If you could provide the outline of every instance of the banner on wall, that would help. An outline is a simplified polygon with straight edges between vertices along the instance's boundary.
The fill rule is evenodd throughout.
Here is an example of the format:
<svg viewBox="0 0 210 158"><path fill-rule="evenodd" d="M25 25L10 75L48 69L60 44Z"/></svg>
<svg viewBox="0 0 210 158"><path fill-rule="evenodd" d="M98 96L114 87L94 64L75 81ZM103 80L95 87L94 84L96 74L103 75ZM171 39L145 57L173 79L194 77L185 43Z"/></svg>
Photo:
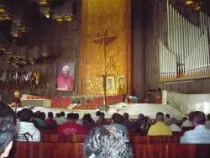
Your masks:
<svg viewBox="0 0 210 158"><path fill-rule="evenodd" d="M75 67L75 63L73 62L69 62L71 63L61 63L57 65L56 76L56 89L59 91L73 91L74 87L74 79Z"/></svg>

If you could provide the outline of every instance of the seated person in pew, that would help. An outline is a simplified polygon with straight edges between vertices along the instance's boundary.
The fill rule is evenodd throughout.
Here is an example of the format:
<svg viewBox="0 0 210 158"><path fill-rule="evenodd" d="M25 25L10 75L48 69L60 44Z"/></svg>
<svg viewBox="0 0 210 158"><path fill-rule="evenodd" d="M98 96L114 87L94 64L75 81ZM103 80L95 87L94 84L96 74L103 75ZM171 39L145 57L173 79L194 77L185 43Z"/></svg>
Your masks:
<svg viewBox="0 0 210 158"><path fill-rule="evenodd" d="M168 125L170 125L170 121L171 117L170 119L170 114L165 114L165 118L164 123Z"/></svg>
<svg viewBox="0 0 210 158"><path fill-rule="evenodd" d="M84 145L84 150L86 157L91 158L133 158L133 153L131 145L130 145L128 137L120 130L119 130L113 126L105 125L103 126L97 127L92 130L86 139Z"/></svg>
<svg viewBox="0 0 210 158"><path fill-rule="evenodd" d="M32 121L33 117L33 112L29 109L22 109L20 112L19 121L20 121L19 125L19 129L17 131L17 139L15 140L20 141L27 141L36 142L40 142L40 133L39 129L37 129Z"/></svg>
<svg viewBox="0 0 210 158"><path fill-rule="evenodd" d="M74 115L74 113L70 113L68 117L69 119L67 123L60 125L57 129L57 133L61 135L71 135L75 134L80 135L84 135L85 133L84 127L81 125L76 123L75 113Z"/></svg>
<svg viewBox="0 0 210 158"><path fill-rule="evenodd" d="M37 124L38 122L38 127L41 128L42 127L46 127L45 117L45 113L44 112L36 111L34 114L34 119L36 122Z"/></svg>
<svg viewBox="0 0 210 158"><path fill-rule="evenodd" d="M0 158L3 158L8 157L10 151L12 147L14 138L15 137L16 129L16 115L14 111L7 105L1 102L0 103L0 137Z"/></svg>
<svg viewBox="0 0 210 158"><path fill-rule="evenodd" d="M195 112L190 112L188 115L188 119L183 122L181 126L181 128L184 127L193 127L192 121L193 117L193 113Z"/></svg>
<svg viewBox="0 0 210 158"><path fill-rule="evenodd" d="M158 112L156 115L156 123L150 127L147 135L150 136L161 136L161 135L163 136L172 135L172 131L170 130L169 126L164 123L164 114L162 112Z"/></svg>
<svg viewBox="0 0 210 158"><path fill-rule="evenodd" d="M136 129L136 133L140 135L144 135L147 133L146 129L147 131L146 126L147 128L147 122L145 118L144 114L142 114L140 113L138 117L138 118L135 123Z"/></svg>
<svg viewBox="0 0 210 158"><path fill-rule="evenodd" d="M169 124L169 128L170 128L172 132L180 132L183 130L176 124L177 122L176 118L172 117L169 122L170 126Z"/></svg>
<svg viewBox="0 0 210 158"><path fill-rule="evenodd" d="M192 130L186 131L182 137L181 136L180 142L183 144L210 144L210 129L206 128L205 123L206 118L204 113L200 111L195 111L193 115L193 125L196 127Z"/></svg>
<svg viewBox="0 0 210 158"><path fill-rule="evenodd" d="M112 120L113 122L109 125L117 129L118 130L120 130L127 135L128 135L128 131L127 127L123 125L123 116L117 113L114 113L112 116Z"/></svg>
<svg viewBox="0 0 210 158"><path fill-rule="evenodd" d="M100 111L99 118L96 122L96 126L101 126L106 124L105 115L102 111L101 113Z"/></svg>
<svg viewBox="0 0 210 158"><path fill-rule="evenodd" d="M206 127L210 129L210 114L208 114L207 117L207 119L205 123Z"/></svg>
<svg viewBox="0 0 210 158"><path fill-rule="evenodd" d="M123 124L128 128L126 129L134 128L134 123L133 122L129 120L129 114L128 113L124 113L123 116L124 119Z"/></svg>
<svg viewBox="0 0 210 158"><path fill-rule="evenodd" d="M48 112L48 117L45 121L47 129L48 128L56 128L57 127L57 123L53 118L53 113L52 112Z"/></svg>

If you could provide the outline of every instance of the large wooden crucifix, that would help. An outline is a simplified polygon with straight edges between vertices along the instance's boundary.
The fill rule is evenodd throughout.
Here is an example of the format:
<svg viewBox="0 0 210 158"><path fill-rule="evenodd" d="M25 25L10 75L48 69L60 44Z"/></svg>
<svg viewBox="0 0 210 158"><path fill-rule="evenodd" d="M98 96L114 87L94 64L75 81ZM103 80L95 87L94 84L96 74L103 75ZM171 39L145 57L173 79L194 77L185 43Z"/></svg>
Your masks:
<svg viewBox="0 0 210 158"><path fill-rule="evenodd" d="M104 99L104 106L106 111L108 110L107 101L107 80L106 82L107 76L107 59L106 46L117 38L117 36L115 35L107 35L107 30L105 29L103 33L103 36L97 38L92 41L97 44L101 44L103 45L103 49L104 63L104 74L102 74L103 79L103 83Z"/></svg>

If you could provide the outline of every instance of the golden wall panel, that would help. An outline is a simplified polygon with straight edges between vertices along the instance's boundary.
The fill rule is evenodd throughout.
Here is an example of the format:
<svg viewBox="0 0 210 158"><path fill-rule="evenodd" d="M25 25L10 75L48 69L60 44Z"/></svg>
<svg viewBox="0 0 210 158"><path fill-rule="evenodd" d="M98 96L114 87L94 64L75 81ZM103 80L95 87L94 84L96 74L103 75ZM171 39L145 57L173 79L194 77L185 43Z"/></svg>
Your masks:
<svg viewBox="0 0 210 158"><path fill-rule="evenodd" d="M126 84L125 92L130 91L130 51L130 25L131 21L130 14L130 6L131 8L130 0L82 0L81 34L80 53L80 90L80 94L103 94L103 82L102 75L105 74L105 66L106 64L107 74L114 77L115 81L115 84L118 84L117 79L121 76L125 76L125 86ZM103 42L99 43L95 43L94 40L104 36L105 30L107 36L117 36L109 44L103 45ZM118 94L118 85L115 85L115 90L107 93L109 94ZM106 53L106 58L107 62L105 63L104 50Z"/></svg>

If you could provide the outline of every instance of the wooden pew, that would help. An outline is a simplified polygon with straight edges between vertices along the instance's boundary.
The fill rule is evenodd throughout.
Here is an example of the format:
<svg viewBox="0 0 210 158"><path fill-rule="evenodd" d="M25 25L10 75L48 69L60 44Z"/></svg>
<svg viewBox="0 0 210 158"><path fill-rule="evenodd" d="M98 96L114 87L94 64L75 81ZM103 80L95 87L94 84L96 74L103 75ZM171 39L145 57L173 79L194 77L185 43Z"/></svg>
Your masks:
<svg viewBox="0 0 210 158"><path fill-rule="evenodd" d="M16 150L12 153L11 157L16 158L84 158L83 145L82 143L34 143L22 142L18 142L16 143L15 144ZM197 145L189 144L191 145L177 144L134 144L133 147L134 157L137 158L209 158L210 152L210 145Z"/></svg>
<svg viewBox="0 0 210 158"><path fill-rule="evenodd" d="M68 136L55 134L42 134L41 136L41 140L42 142L55 143L59 142L63 143L61 142L74 143L84 143L85 139L86 139L87 135L72 135Z"/></svg>
<svg viewBox="0 0 210 158"><path fill-rule="evenodd" d="M82 158L84 157L83 148L83 144L81 143L37 143L21 142L17 142L14 144L14 148L13 151L10 156L10 157L15 158Z"/></svg>
<svg viewBox="0 0 210 158"><path fill-rule="evenodd" d="M133 136L131 137L130 138L130 142L133 144L147 144L162 143L179 143L180 141L180 136Z"/></svg>
<svg viewBox="0 0 210 158"><path fill-rule="evenodd" d="M191 145L183 144L135 144L134 146L133 144L133 149L135 157L136 158L209 158L210 150L210 145L197 145L189 144Z"/></svg>
<svg viewBox="0 0 210 158"><path fill-rule="evenodd" d="M131 143L136 144L143 144L160 143L179 143L180 141L180 136L129 136L129 139ZM86 139L87 135L73 135L67 136L55 134L42 134L41 136L41 140L42 142L55 143L60 143L58 142L65 143L63 142L72 143L84 143L85 139Z"/></svg>

